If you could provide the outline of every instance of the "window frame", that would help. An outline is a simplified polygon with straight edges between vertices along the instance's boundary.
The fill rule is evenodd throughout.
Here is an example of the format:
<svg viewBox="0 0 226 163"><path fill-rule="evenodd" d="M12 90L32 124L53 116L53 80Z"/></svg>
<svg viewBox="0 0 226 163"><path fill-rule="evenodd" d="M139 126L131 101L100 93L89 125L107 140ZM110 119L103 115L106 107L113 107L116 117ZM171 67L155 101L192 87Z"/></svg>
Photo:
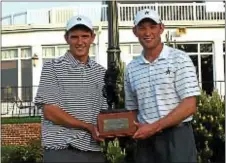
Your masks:
<svg viewBox="0 0 226 163"><path fill-rule="evenodd" d="M42 47L42 59L51 59L56 58L60 56L63 56L66 52L66 50L64 54L59 54L59 50L57 50L61 47L68 47L68 51L69 49L69 45L67 44L55 44L51 45L44 45L40 46ZM43 48L54 48L54 51L56 55L54 56L49 56L47 57L43 55ZM89 57L93 59L94 61L96 58L96 49L97 47L95 43L93 43L92 45L91 43L90 50L92 47L92 53L89 53Z"/></svg>
<svg viewBox="0 0 226 163"><path fill-rule="evenodd" d="M3 51L12 50L17 50L17 57L11 58L9 58L1 59L1 62L8 61L16 61L17 65L17 85L15 86L9 86L13 88L17 88L16 91L17 92L16 95L17 97L15 98L23 100L22 97L23 92L22 90L24 86L22 86L22 61L25 60L32 60L32 46L13 46L11 47L2 47L1 52ZM30 56L22 57L21 49L22 51L24 49L30 49ZM31 76L32 90L30 96L32 97L30 98L32 101L33 97L33 68L31 65ZM9 99L7 99L5 100L1 98L2 103L3 102L7 102L11 100ZM3 89L3 88L4 87L0 88Z"/></svg>

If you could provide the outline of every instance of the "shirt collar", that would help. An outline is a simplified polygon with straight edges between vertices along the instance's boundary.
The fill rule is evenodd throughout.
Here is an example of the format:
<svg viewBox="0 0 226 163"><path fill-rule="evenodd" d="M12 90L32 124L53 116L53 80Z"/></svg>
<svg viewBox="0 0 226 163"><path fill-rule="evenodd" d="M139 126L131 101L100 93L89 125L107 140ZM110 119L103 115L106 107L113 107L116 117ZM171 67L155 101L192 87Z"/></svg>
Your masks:
<svg viewBox="0 0 226 163"><path fill-rule="evenodd" d="M68 51L65 56L66 56L66 57L73 66L77 67L81 65L82 63L83 65L85 64L81 62L73 57L73 55ZM88 61L85 65L91 68L93 68L94 64L94 61L89 58L91 57L88 57Z"/></svg>
<svg viewBox="0 0 226 163"><path fill-rule="evenodd" d="M170 49L169 48L167 45L163 44L163 48L158 57L157 60L167 59L169 54ZM141 65L142 64L149 64L150 63L144 56L144 54L142 50L140 57L139 55L138 60Z"/></svg>
<svg viewBox="0 0 226 163"><path fill-rule="evenodd" d="M167 45L163 44L163 48L158 58L158 60L161 59L159 60L163 59L167 59L169 54L170 49L169 48Z"/></svg>

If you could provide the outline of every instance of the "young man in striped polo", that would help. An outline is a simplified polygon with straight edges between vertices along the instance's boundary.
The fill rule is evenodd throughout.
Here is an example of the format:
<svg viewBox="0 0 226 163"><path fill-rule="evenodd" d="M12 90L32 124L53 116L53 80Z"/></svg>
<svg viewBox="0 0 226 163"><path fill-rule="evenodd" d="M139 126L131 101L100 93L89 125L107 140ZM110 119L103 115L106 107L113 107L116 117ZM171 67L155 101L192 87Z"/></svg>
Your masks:
<svg viewBox="0 0 226 163"><path fill-rule="evenodd" d="M126 108L129 110L135 110L137 113L138 122L136 123L137 127L137 131L132 137L137 140L137 153L136 157L137 163L156 163L179 162L196 162L196 147L192 128L191 124L192 116L196 111L196 96L200 95L200 89L198 85L197 77L195 68L189 56L184 52L164 45L161 40L161 35L164 30L164 26L158 14L154 11L146 8L145 10L139 11L135 17L133 31L143 48L140 56L129 63L127 66L125 74L125 96Z"/></svg>
<svg viewBox="0 0 226 163"><path fill-rule="evenodd" d="M87 17L81 16L73 16L68 22L66 28L65 40L69 45L69 51L64 55L58 58L46 62L43 67L39 86L35 102L43 109L42 124L42 145L44 149L44 162L47 163L59 162L63 163L70 162L91 162L100 163L105 161L98 142L103 140L98 137L98 133L96 125L97 120L97 116L101 109L107 109L106 99L102 95L102 90L104 83L105 68L89 58L89 49L95 38L92 23Z"/></svg>

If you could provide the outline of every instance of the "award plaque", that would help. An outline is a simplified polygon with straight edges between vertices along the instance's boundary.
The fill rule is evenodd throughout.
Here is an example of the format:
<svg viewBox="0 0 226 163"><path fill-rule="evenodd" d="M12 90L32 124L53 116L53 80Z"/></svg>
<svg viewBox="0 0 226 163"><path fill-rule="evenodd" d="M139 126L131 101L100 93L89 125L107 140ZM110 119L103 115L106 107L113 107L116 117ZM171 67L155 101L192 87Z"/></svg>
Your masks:
<svg viewBox="0 0 226 163"><path fill-rule="evenodd" d="M117 76L119 73L117 68L115 64L115 62L111 62L111 63L105 74L104 80L105 84L103 88L103 96L108 99L107 100L108 108L105 109L107 110L101 110L98 116L97 123L97 127L101 138L102 137L111 137L128 136L132 136L136 131L136 127L134 123L135 120L136 122L136 112L134 111L129 111L125 109L117 109L121 107L119 107L119 93L116 88L117 88Z"/></svg>
<svg viewBox="0 0 226 163"><path fill-rule="evenodd" d="M136 113L133 111L129 111L122 109L117 109L113 111L107 111L109 110L103 111L102 110L98 116L98 120L97 125L98 123L98 130L101 138L102 137L111 137L128 136L132 136L136 131L136 127L134 123L135 120L136 122Z"/></svg>

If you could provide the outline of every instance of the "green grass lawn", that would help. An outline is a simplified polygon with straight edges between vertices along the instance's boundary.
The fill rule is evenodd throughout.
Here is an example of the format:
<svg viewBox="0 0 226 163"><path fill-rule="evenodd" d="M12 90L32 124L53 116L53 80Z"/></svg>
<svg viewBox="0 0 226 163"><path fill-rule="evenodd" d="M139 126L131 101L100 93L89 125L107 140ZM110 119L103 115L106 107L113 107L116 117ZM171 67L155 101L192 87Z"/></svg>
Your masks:
<svg viewBox="0 0 226 163"><path fill-rule="evenodd" d="M41 117L39 116L35 116L37 117L13 117L1 118L1 124L13 124L28 123L40 123L41 121Z"/></svg>

